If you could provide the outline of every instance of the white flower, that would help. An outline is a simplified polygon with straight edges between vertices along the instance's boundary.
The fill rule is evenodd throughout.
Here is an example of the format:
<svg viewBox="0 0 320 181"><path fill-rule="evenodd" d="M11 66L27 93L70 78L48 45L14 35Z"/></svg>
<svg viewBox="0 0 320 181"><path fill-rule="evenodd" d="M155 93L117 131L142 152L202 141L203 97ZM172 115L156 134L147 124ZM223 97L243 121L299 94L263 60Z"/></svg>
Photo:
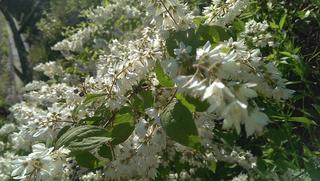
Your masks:
<svg viewBox="0 0 320 181"><path fill-rule="evenodd" d="M229 90L229 88L224 85L220 80L216 79L210 86L206 88L203 95L202 100L206 100L209 102L210 106L207 111L208 113L212 113L213 112L217 109L221 110L221 109L225 107L225 99L229 98L229 99L234 97L233 93Z"/></svg>
<svg viewBox="0 0 320 181"><path fill-rule="evenodd" d="M182 57L191 53L192 48L191 46L187 46L182 42L179 43L179 48L175 49L174 48L174 53L177 57L182 58Z"/></svg>
<svg viewBox="0 0 320 181"><path fill-rule="evenodd" d="M139 137L144 138L144 135L145 137L147 132L148 126L148 122L144 119L139 119L139 121L136 125L135 132Z"/></svg>
<svg viewBox="0 0 320 181"><path fill-rule="evenodd" d="M248 116L247 107L247 105L239 101L234 101L227 106L223 112L222 115L224 119L223 124L223 129L228 129L234 126L238 134L240 133L241 129L240 124L241 126L242 121L246 120Z"/></svg>
<svg viewBox="0 0 320 181"><path fill-rule="evenodd" d="M154 119L158 118L158 111L154 108L147 108L145 111L148 116L152 119Z"/></svg>
<svg viewBox="0 0 320 181"><path fill-rule="evenodd" d="M248 175L244 174L239 174L239 175L233 178L232 181L248 181Z"/></svg>
<svg viewBox="0 0 320 181"><path fill-rule="evenodd" d="M256 108L249 114L249 115L247 119L245 121L245 127L247 135L247 136L251 136L254 132L257 132L259 134L261 134L264 126L268 124L270 121L267 115L261 112Z"/></svg>
<svg viewBox="0 0 320 181"><path fill-rule="evenodd" d="M196 58L199 62L201 60L210 58L210 56L215 52L211 52L211 43L208 41L202 48L198 48L196 54Z"/></svg>
<svg viewBox="0 0 320 181"><path fill-rule="evenodd" d="M16 159L12 163L15 168L12 172L12 176L16 179L25 179L29 177L33 178L38 181L45 180L54 180L62 177L62 167L65 162L65 158L68 153L65 149L60 149L56 151L53 151L54 148L46 148L45 144L40 143L32 146L32 152L27 156L21 156Z"/></svg>

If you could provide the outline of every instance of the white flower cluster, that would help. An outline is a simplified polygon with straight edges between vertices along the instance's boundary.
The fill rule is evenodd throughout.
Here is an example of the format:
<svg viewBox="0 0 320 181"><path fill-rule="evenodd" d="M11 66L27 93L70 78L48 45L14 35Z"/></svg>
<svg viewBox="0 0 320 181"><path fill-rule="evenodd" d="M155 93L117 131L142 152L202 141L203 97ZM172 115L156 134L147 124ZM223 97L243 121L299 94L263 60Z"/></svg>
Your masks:
<svg viewBox="0 0 320 181"><path fill-rule="evenodd" d="M97 76L87 78L85 82L85 86L88 92L92 93L101 94L107 93L108 94L106 106L112 109L120 108L128 99L125 94L129 91L132 90L133 86L138 84L142 79L146 79L148 75L153 69L157 60L161 60L162 56L163 42L158 33L152 29L147 28L143 30L143 37L134 41L130 41L123 44L115 40L109 45L110 54L105 54L100 56L97 66Z"/></svg>
<svg viewBox="0 0 320 181"><path fill-rule="evenodd" d="M164 132L158 123L150 124L146 119L140 118L138 123L136 124L135 129L132 135L123 143L115 148L115 155L116 159L110 163L105 167L105 173L107 180L126 180L132 178L138 178L147 180L151 180L155 178L157 174L157 169L160 162L160 156L162 152L166 145L166 136Z"/></svg>
<svg viewBox="0 0 320 181"><path fill-rule="evenodd" d="M208 7L203 8L205 9L203 13L206 19L205 23L207 24L214 25L224 26L230 24L241 12L246 6L249 2L249 0L226 0L228 1L220 0L213 0L211 5Z"/></svg>
<svg viewBox="0 0 320 181"><path fill-rule="evenodd" d="M0 157L0 178L5 181L10 180L11 176L11 174L14 168L12 164L11 163L12 161L17 159L18 156L11 152L4 152Z"/></svg>
<svg viewBox="0 0 320 181"><path fill-rule="evenodd" d="M3 125L0 130L0 136L4 136L9 134L15 131L16 127L15 124L11 123L6 123L8 124Z"/></svg>
<svg viewBox="0 0 320 181"><path fill-rule="evenodd" d="M82 176L80 180L85 181L99 181L103 180L103 175L99 169L98 171L94 172L89 172L89 173Z"/></svg>
<svg viewBox="0 0 320 181"><path fill-rule="evenodd" d="M14 132L9 136L14 148L18 150L20 149L29 150L31 145L39 141L44 141L44 142L55 139L60 129L67 125L71 125L73 122L71 118L71 113L74 109L74 105L70 104L71 105L59 103L60 100L66 99L66 95L68 95L68 90L62 89L67 87L63 84L58 84L51 87L47 85L42 87L37 91L33 91L26 94L30 101L28 102L22 102L13 106L10 110L12 111L15 118L18 124L17 125L18 132ZM46 97L46 94L50 94L51 96ZM71 101L66 101L67 103L71 103ZM72 88L69 87L70 92ZM58 92L62 90L65 92ZM46 107L44 109L39 107Z"/></svg>
<svg viewBox="0 0 320 181"><path fill-rule="evenodd" d="M161 36L169 30L193 28L193 17L186 5L177 0L153 0L135 4L127 0L120 1L112 1L105 7L98 7L88 13L88 18L93 22L90 26L80 29L77 33L55 45L52 49L64 52L81 52L86 44L100 31L105 31L104 22L110 21L123 15L132 18L143 17L150 18L152 27L144 26L136 28L141 32L132 32L135 38L113 39L102 45L94 74L86 77L83 83L76 87L63 83L54 83L50 85L41 81L35 81L25 86L24 100L10 108L16 124L7 124L0 129L0 135L9 137L8 144L0 142L0 153L11 147L12 151L0 156L0 179L5 180L15 179L56 180L70 180L74 179L89 180L151 180L156 178L160 166L166 167L179 156L181 163L190 165L190 169L177 173L173 171L168 174L168 180L200 180L194 176L197 168L209 168L212 161L223 161L237 164L248 170L256 168L256 159L252 154L237 148L229 148L212 142L215 137L213 130L220 126L218 120L223 120L223 129L235 128L239 134L244 124L247 136L263 133L263 127L271 121L254 100L259 96L279 100L288 99L292 91L285 88L285 81L273 63L265 61L258 49L249 49L245 39L253 33L266 32L267 25L251 22L247 23L244 39L219 42L214 46L209 42L200 47L196 47L196 55L191 55L192 50L191 46L180 43L178 48L173 51L177 58L168 57L165 45L165 36ZM69 151L63 147L59 148L52 147L60 131L67 126L75 126L84 124L83 118L92 117L96 108L101 106L112 113L116 113L122 108L130 104L133 96L138 96L137 87L145 83L143 90L151 91L155 102L153 106L148 108L134 116L134 131L124 142L111 146L112 158L101 167L94 170L81 168L72 156L68 158ZM182 145L168 138L159 117L170 101L174 100L177 92L206 102L210 105L206 111L192 113L198 131L201 145L206 151L200 153L191 148ZM247 0L229 0L225 2L214 0L212 6L204 9L206 23L224 26L230 23L238 15L248 2ZM53 62L38 65L35 69L41 71L52 79L65 74L60 66ZM161 87L155 69L158 61L175 83L174 87ZM79 111L79 107L87 102L88 95L102 96L87 107ZM28 156L15 156L22 150ZM255 42L262 46L263 37ZM146 11L142 11L138 8L146 6ZM73 114L77 114L78 119L73 119ZM99 155L91 153L98 158L104 159ZM6 161L13 164L5 165Z"/></svg>
<svg viewBox="0 0 320 181"><path fill-rule="evenodd" d="M64 41L59 42L55 45L52 48L52 50L60 51L65 53L66 55L69 51L74 52L81 52L85 43L86 42L90 40L93 35L97 30L97 27L95 26L90 26L83 29L81 29L67 39L62 40Z"/></svg>
<svg viewBox="0 0 320 181"><path fill-rule="evenodd" d="M50 144L55 140L59 131L65 126L73 124L73 120L71 118L71 112L73 111L75 102L74 96L69 96L73 92L74 88L70 87L65 84L55 84L51 86L43 82L36 81L26 86L27 93L25 95L25 101L17 104L10 108L10 110L15 118L15 124L11 123L6 124L0 128L1 137L7 137L8 139L6 149L15 150L13 153L6 153L0 157L0 175L1 180L8 180L12 178L24 180L32 179L41 180L62 180L63 164L67 164L65 159L69 151L63 148L55 150L52 148L48 148L43 144L38 142ZM27 152L32 151L28 156L14 156L13 154L19 151ZM8 165L3 165L5 163Z"/></svg>
<svg viewBox="0 0 320 181"><path fill-rule="evenodd" d="M239 175L233 178L232 181L248 181L248 175L244 174L239 174Z"/></svg>
<svg viewBox="0 0 320 181"><path fill-rule="evenodd" d="M40 64L35 67L34 68L35 71L40 71L42 72L47 76L52 79L54 79L55 76L59 76L59 77L63 75L63 69L61 65L57 65L57 63L52 61L51 62L43 63Z"/></svg>
<svg viewBox="0 0 320 181"><path fill-rule="evenodd" d="M147 16L151 19L151 24L156 26L159 30L180 29L188 28L188 27L192 26L193 22L192 23L193 16L188 9L186 4L182 4L179 0L147 0L142 2L146 5L147 12Z"/></svg>
<svg viewBox="0 0 320 181"><path fill-rule="evenodd" d="M74 91L75 87L68 86L67 84L63 83L49 85L46 83L39 81L34 81L26 85L25 90L27 91L24 95L25 100L27 100L29 104L30 103L35 104L39 104L45 106L49 106L53 104L54 103L66 101L67 105L72 106L74 103L79 101L80 99L78 95L74 94Z"/></svg>
<svg viewBox="0 0 320 181"><path fill-rule="evenodd" d="M220 161L239 165L247 170L256 169L257 164L257 160L251 153L247 151L243 151L242 149L237 147L231 148L227 145L219 144L215 143L211 143L209 147L207 145L205 153L201 153L197 152L190 148L174 142L167 140L167 147L165 150L166 154L170 156L166 160L162 162L162 166L168 166L168 160L173 161L178 157L181 164L186 164L191 165L188 176L193 177L193 179L197 179L193 169L200 168L210 168L212 162Z"/></svg>
<svg viewBox="0 0 320 181"><path fill-rule="evenodd" d="M139 17L143 15L142 14L138 8L134 6L132 6L132 1L126 0L119 1L115 1L113 0L106 6L108 7L100 6L99 6L92 10L87 13L87 17L93 22L97 24L104 24L108 21L121 14L129 18L130 19L137 18L141 18Z"/></svg>
<svg viewBox="0 0 320 181"><path fill-rule="evenodd" d="M99 6L92 10L86 11L86 18L90 19L90 24L86 27L80 29L74 34L53 46L51 50L61 51L67 58L70 54L70 52L81 52L86 44L92 40L97 41L101 40L95 37L94 35L105 29L104 25L108 22L116 23L112 20L117 19L125 16L129 19L137 19L141 18L142 14L140 11L138 6L133 5L132 1L126 0L122 0L120 1L110 1L107 7ZM109 30L104 30L107 31Z"/></svg>
<svg viewBox="0 0 320 181"><path fill-rule="evenodd" d="M261 22L257 22L254 20L249 20L245 25L245 31L239 36L243 36L242 37L247 39L245 40L249 42L255 47L263 47L270 46L270 47L274 46L273 38L270 32L266 31L269 27L268 23L265 21Z"/></svg>
<svg viewBox="0 0 320 181"><path fill-rule="evenodd" d="M259 49L249 50L242 40L238 41L231 40L222 42L213 49L208 41L203 47L197 49L196 60L193 65L196 69L195 75L180 75L174 78L180 90L180 91L208 102L210 106L207 111L209 113L216 113L218 117L223 118L223 128L228 129L234 126L239 134L241 129L240 125L244 123L248 137L255 132L261 133L264 126L269 122L269 118L263 113L252 99L256 97L260 94L266 97L274 98L279 100L288 98L293 91L285 89L285 80L281 78L281 75L274 65L271 63L266 64L260 54ZM176 52L187 52L184 50L176 50ZM181 55L177 53L178 61ZM184 45L178 49L185 49Z"/></svg>

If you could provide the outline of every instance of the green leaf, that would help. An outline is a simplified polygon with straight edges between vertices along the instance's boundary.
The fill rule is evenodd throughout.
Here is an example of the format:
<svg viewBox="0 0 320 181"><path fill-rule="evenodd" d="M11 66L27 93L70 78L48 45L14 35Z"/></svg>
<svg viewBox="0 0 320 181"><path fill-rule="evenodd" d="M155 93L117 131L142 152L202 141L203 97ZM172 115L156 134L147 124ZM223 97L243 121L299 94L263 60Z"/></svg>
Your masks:
<svg viewBox="0 0 320 181"><path fill-rule="evenodd" d="M238 18L236 18L233 23L233 27L236 32L239 33L244 31L245 29L245 23Z"/></svg>
<svg viewBox="0 0 320 181"><path fill-rule="evenodd" d="M105 144L101 146L98 152L98 155L102 157L107 158L110 160L114 159L113 158L112 156L112 152L110 148L110 147Z"/></svg>
<svg viewBox="0 0 320 181"><path fill-rule="evenodd" d="M62 128L59 132L57 136L57 138L59 138L69 130L71 126L66 126Z"/></svg>
<svg viewBox="0 0 320 181"><path fill-rule="evenodd" d="M212 42L210 43L215 43L229 39L231 37L230 33L224 28L219 26L217 26L202 25L198 23L201 22L201 19L197 18L195 20L198 24L197 29L191 28L187 30L181 31L173 31L169 32L169 36L166 40L166 47L168 52L170 56L175 57L176 57L173 50L179 48L179 44L180 42L184 43L184 45L193 47L190 54L192 55L196 55L196 51L199 46L203 45L208 41Z"/></svg>
<svg viewBox="0 0 320 181"><path fill-rule="evenodd" d="M307 170L308 174L313 181L319 180L320 176L320 166L318 162L316 157L313 159L311 159L307 162L305 162L306 168L306 172Z"/></svg>
<svg viewBox="0 0 320 181"><path fill-rule="evenodd" d="M162 126L163 126L165 130L167 135L173 140L183 145L195 148L200 144L200 141L199 141L197 129L194 122L192 114L187 107L185 107L180 101L177 101L170 103L161 115L160 117Z"/></svg>
<svg viewBox="0 0 320 181"><path fill-rule="evenodd" d="M314 121L309 119L310 118L304 117L292 117L287 121L302 123L308 125L317 125Z"/></svg>
<svg viewBox="0 0 320 181"><path fill-rule="evenodd" d="M195 24L197 27L201 25L203 22L204 18L201 16L196 16L193 20Z"/></svg>
<svg viewBox="0 0 320 181"><path fill-rule="evenodd" d="M108 108L106 108L104 104L100 106L95 110L94 116L97 117L103 117L106 121L112 114Z"/></svg>
<svg viewBox="0 0 320 181"><path fill-rule="evenodd" d="M221 41L227 40L231 37L229 33L223 27L219 26L213 26L205 25L201 25L197 30L197 37L199 38L200 42L201 45L205 44L208 40L209 41L212 43L217 43Z"/></svg>
<svg viewBox="0 0 320 181"><path fill-rule="evenodd" d="M168 87L173 87L174 85L174 84L169 76L164 72L162 67L158 61L155 68L155 71L157 78L158 79L161 86Z"/></svg>
<svg viewBox="0 0 320 181"><path fill-rule="evenodd" d="M186 107L191 111L189 112L203 112L207 110L210 105L205 101L200 101L200 100L189 96L185 96L179 93L176 96L177 99Z"/></svg>
<svg viewBox="0 0 320 181"><path fill-rule="evenodd" d="M105 119L102 117L96 116L92 116L94 117L88 117L80 121L83 122L84 122L88 125L99 125L99 123L103 120Z"/></svg>
<svg viewBox="0 0 320 181"><path fill-rule="evenodd" d="M81 105L77 105L72 112L72 118L73 120L77 120L77 116L80 110L84 108L84 105L80 104Z"/></svg>
<svg viewBox="0 0 320 181"><path fill-rule="evenodd" d="M107 95L108 94L87 94L85 99L83 103L84 104L88 104L99 99L100 98L101 98Z"/></svg>
<svg viewBox="0 0 320 181"><path fill-rule="evenodd" d="M192 48L191 56L196 54L196 49L199 45L199 42L197 37L196 36L195 29L191 28L190 29L182 31L171 31L167 40L166 41L166 47L168 52L170 56L175 57L174 50L174 49L179 48L179 43L182 42L187 46L191 46Z"/></svg>
<svg viewBox="0 0 320 181"><path fill-rule="evenodd" d="M138 93L133 99L132 106L133 104L134 109L138 110L142 112L144 112L144 110L153 106L154 102L154 98L151 90L147 91L143 91Z"/></svg>
<svg viewBox="0 0 320 181"><path fill-rule="evenodd" d="M105 137L88 137L83 139L79 141L72 141L68 146L69 149L74 152L75 151L88 151L92 150L96 148L98 148L105 143L111 141L111 138Z"/></svg>
<svg viewBox="0 0 320 181"><path fill-rule="evenodd" d="M85 99L82 104L79 105L73 110L72 115L73 120L76 120L78 114L80 110L84 109L88 104L92 103L97 101L97 100L102 98L103 99L106 94L87 94Z"/></svg>
<svg viewBox="0 0 320 181"><path fill-rule="evenodd" d="M293 58L291 57L295 56L290 53L291 52L286 52L283 51L279 52L281 54L287 57Z"/></svg>
<svg viewBox="0 0 320 181"><path fill-rule="evenodd" d="M200 99L194 98L190 96L185 96L186 100L191 103L195 106L197 112L203 112L207 110L209 108L210 104L206 101L201 101Z"/></svg>
<svg viewBox="0 0 320 181"><path fill-rule="evenodd" d="M270 27L273 29L278 29L279 27L275 21L273 20L274 21L270 22Z"/></svg>
<svg viewBox="0 0 320 181"><path fill-rule="evenodd" d="M216 161L211 161L210 168L210 170L214 173L216 173L217 163Z"/></svg>
<svg viewBox="0 0 320 181"><path fill-rule="evenodd" d="M314 104L312 104L312 105L319 115L320 115L320 105Z"/></svg>
<svg viewBox="0 0 320 181"><path fill-rule="evenodd" d="M132 133L134 129L134 117L131 112L132 112L131 109L126 108L128 107L125 107L116 114L112 129L111 130L110 135L112 139L113 137L112 144L115 145L119 144L125 141Z"/></svg>
<svg viewBox="0 0 320 181"><path fill-rule="evenodd" d="M59 138L56 143L56 148L58 148L64 146L69 146L69 144L73 141L79 141L85 138L92 137L102 136L107 136L107 131L103 128L98 127L94 126L84 125L86 126L81 126L75 127L70 129Z"/></svg>
<svg viewBox="0 0 320 181"><path fill-rule="evenodd" d="M77 163L82 167L88 168L91 169L95 169L103 165L98 164L101 162L96 158L96 157L89 152L87 151L81 151L83 152L78 152L74 153Z"/></svg>
<svg viewBox="0 0 320 181"><path fill-rule="evenodd" d="M287 15L288 14L284 14L281 18L279 24L279 29L282 30L286 21Z"/></svg>
<svg viewBox="0 0 320 181"><path fill-rule="evenodd" d="M179 94L176 94L177 101L178 99L185 107L189 109L190 112L196 112L196 107L191 103L187 100L186 99L181 93L177 93Z"/></svg>

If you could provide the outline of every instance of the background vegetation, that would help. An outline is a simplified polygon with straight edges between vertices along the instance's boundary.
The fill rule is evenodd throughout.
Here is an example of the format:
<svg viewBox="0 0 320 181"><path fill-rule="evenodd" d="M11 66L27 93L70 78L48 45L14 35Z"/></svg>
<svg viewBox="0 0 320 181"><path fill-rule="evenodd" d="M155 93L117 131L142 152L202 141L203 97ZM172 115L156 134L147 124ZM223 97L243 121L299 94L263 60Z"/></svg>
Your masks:
<svg viewBox="0 0 320 181"><path fill-rule="evenodd" d="M275 62L285 78L290 81L287 87L295 91L294 96L288 101L284 103L277 103L270 100L257 100L266 108L265 112L271 117L273 122L267 126L267 130L264 136L247 138L244 134L240 136L235 133L219 131L215 134L220 135L222 139L217 140L226 143L232 147L236 145L251 152L259 158L258 165L262 180L271 171L282 173L290 167L298 179L301 175L310 180L320 180L320 174L320 84L320 1L316 0L256 0L248 7L242 15L237 18L233 25L235 33L244 29L244 22L252 18L260 22L266 20L270 26L272 34L278 46L272 48L268 47L262 50L264 55L268 55L268 60ZM8 29L11 29L18 56L19 64L15 63L15 79L21 79L22 83L27 83L34 79L47 80L46 76L34 73L32 69L38 63L53 60L59 60L70 73L81 75L91 74L91 72L82 73L81 68L75 66L75 64L87 64L89 59L96 56L94 52L87 52L76 56L75 60L68 63L63 63L61 54L51 50L52 46L74 32L88 22L83 15L85 10L109 1L95 0L4 0L0 1L0 9L3 14L0 19L0 127L8 115L8 104L6 100L10 92L10 73L8 64L11 60L9 55L11 50L10 46ZM223 179L228 180L243 172L243 168L222 162L218 162L214 171L205 170L200 174L204 180L211 178L219 180ZM210 0L191 0L189 4L200 9L210 4ZM115 22L115 26L121 30L135 26L141 22L128 26L122 22ZM177 169L185 165L176 165ZM11 20L17 22L12 25ZM10 28L6 28L5 23Z"/></svg>

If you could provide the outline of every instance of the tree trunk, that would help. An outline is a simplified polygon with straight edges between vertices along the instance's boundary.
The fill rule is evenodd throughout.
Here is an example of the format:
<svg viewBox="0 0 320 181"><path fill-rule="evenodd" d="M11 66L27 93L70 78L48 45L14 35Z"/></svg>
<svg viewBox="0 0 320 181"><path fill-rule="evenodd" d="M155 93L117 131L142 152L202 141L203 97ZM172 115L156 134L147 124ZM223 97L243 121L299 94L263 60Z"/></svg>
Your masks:
<svg viewBox="0 0 320 181"><path fill-rule="evenodd" d="M15 46L17 50L21 66L22 72L23 77L22 80L25 84L32 81L32 77L33 71L28 59L28 55L27 50L25 46L22 38L18 30L18 28L13 17L10 14L4 6L0 5L0 10L4 16L12 32L15 45Z"/></svg>

